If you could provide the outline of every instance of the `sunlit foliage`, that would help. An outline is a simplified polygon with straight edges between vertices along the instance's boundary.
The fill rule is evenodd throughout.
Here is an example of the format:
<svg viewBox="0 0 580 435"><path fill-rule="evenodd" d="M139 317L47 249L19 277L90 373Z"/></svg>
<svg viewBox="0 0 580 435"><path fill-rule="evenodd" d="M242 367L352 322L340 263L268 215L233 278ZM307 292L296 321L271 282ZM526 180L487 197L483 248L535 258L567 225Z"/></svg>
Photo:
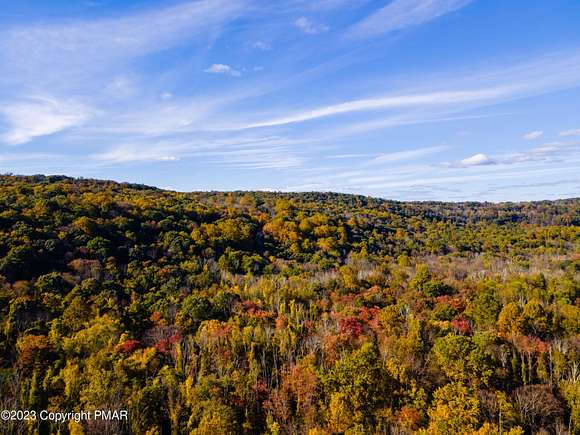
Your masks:
<svg viewBox="0 0 580 435"><path fill-rule="evenodd" d="M0 177L0 408L66 411L100 409L129 409L129 422L38 423L34 424L0 423L0 433L273 434L458 434L580 433L580 200L511 204L400 203L357 196L320 193L289 194L241 192L175 193L137 185L56 177Z"/></svg>

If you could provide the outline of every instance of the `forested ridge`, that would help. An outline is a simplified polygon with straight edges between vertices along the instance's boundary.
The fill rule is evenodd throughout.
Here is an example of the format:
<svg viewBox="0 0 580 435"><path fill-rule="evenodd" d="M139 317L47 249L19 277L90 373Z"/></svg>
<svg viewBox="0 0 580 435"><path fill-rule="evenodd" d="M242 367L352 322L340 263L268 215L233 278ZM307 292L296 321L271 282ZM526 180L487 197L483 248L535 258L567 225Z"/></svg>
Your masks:
<svg viewBox="0 0 580 435"><path fill-rule="evenodd" d="M0 409L77 410L128 409L130 421L46 422L0 421L1 434L313 434L580 434L580 199L518 203L471 203L401 202L332 193L210 192L179 193L132 184L61 177L0 175Z"/></svg>

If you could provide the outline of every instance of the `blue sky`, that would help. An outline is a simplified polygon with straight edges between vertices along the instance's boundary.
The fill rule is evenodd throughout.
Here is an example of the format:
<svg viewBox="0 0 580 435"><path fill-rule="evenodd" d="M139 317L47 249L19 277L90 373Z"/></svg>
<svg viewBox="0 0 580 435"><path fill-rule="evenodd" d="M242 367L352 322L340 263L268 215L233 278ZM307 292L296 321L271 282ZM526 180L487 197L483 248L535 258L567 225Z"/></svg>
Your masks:
<svg viewBox="0 0 580 435"><path fill-rule="evenodd" d="M404 200L537 200L580 196L580 3L576 0L272 0L212 0L190 1L158 0L22 0L5 4L0 12L0 172L62 174L137 182L178 190L235 190L336 191Z"/></svg>

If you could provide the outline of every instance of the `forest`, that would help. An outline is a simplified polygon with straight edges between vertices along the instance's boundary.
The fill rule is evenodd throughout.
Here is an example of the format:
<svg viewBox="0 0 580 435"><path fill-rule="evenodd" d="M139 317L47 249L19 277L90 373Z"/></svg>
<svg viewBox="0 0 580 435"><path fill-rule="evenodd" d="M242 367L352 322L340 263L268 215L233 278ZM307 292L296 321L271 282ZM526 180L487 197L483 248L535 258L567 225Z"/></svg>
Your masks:
<svg viewBox="0 0 580 435"><path fill-rule="evenodd" d="M0 421L0 434L170 434L269 434L273 435L374 434L580 434L580 199L519 203L475 203L401 202L334 193L216 192L179 193L141 185L55 176L0 176L0 409L57 411L128 410L127 421L96 420L56 422L18 419Z"/></svg>

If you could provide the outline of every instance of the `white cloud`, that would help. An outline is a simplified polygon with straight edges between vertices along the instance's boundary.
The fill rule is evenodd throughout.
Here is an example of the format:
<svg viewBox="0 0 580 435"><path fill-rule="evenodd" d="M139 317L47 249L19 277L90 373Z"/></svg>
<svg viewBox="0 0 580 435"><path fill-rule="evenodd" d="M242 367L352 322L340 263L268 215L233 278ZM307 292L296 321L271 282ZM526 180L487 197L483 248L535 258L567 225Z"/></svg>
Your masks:
<svg viewBox="0 0 580 435"><path fill-rule="evenodd" d="M428 147L411 150L401 151L389 153L385 153L380 155L366 163L366 165L379 165L385 163L395 162L408 160L415 159L429 155L435 154L443 151L449 148L446 146L434 146L432 147Z"/></svg>
<svg viewBox="0 0 580 435"><path fill-rule="evenodd" d="M497 87L488 89L478 90L439 92L409 95L387 96L381 98L356 100L329 106L321 107L298 113L285 117L268 120L247 125L245 128L254 128L276 126L308 121L315 119L348 113L375 110L397 108L420 106L437 106L478 101L492 100L507 95L511 91L507 88Z"/></svg>
<svg viewBox="0 0 580 435"><path fill-rule="evenodd" d="M329 30L328 26L321 24L316 24L306 17L299 17L293 24L305 33L313 35L316 34L323 33Z"/></svg>
<svg viewBox="0 0 580 435"><path fill-rule="evenodd" d="M562 137L579 136L580 136L580 129L572 129L570 130L563 131L558 134Z"/></svg>
<svg viewBox="0 0 580 435"><path fill-rule="evenodd" d="M540 138L542 135L543 137L544 132L540 130L536 131L532 131L525 134L523 136L524 139L530 141Z"/></svg>
<svg viewBox="0 0 580 435"><path fill-rule="evenodd" d="M479 153L458 162L450 163L444 163L440 166L448 168L465 168L479 166L499 165L504 166L537 163L553 163L565 161L571 163L577 160L580 150L580 142L554 142L545 144L526 150L518 152L498 154L490 157L485 154Z"/></svg>
<svg viewBox="0 0 580 435"><path fill-rule="evenodd" d="M94 154L90 156L93 160L106 163L123 164L121 163L144 162L151 161L168 162L180 160L174 153L178 152L180 147L170 143L156 143L154 144L121 144L102 153Z"/></svg>
<svg viewBox="0 0 580 435"><path fill-rule="evenodd" d="M580 156L580 142L575 142L546 144L517 154L506 154L494 155L476 154L454 163L442 164L424 164L413 162L402 162L393 165L387 170L377 170L377 167L351 161L344 165L324 171L318 170L301 178L302 184L306 186L312 185L316 190L325 190L353 192L358 191L393 198L397 197L396 188L411 189L400 193L397 198L408 199L414 190L424 187L432 191L436 189L441 190L433 198L429 198L426 191L419 195L417 199L446 199L458 200L452 196L459 194L465 199L487 200L492 198L480 193L481 190L499 183L503 180L518 178L524 180L537 181L547 177L552 180L562 177L570 178L570 174L575 174ZM533 191L537 198L541 199L545 192ZM503 195L497 199L506 200L507 196ZM396 151L393 157L398 158Z"/></svg>
<svg viewBox="0 0 580 435"><path fill-rule="evenodd" d="M198 161L215 165L241 169L254 169L295 168L301 166L305 160L298 153L289 146L294 143L283 138L275 137L230 137L224 140L203 139L199 138L188 140L176 140L132 142L113 146L104 152L91 155L91 159L102 164L112 165L145 162L167 162L176 161L186 158L194 158Z"/></svg>
<svg viewBox="0 0 580 435"><path fill-rule="evenodd" d="M350 8L356 8L362 6L371 0L318 0L314 1L310 0L285 0L284 3L288 5L293 6L297 9L301 10L306 9L317 11L325 10L326 11L335 9Z"/></svg>
<svg viewBox="0 0 580 435"><path fill-rule="evenodd" d="M271 49L271 45L270 44L263 41L256 41L253 45L254 48L264 51L267 51Z"/></svg>
<svg viewBox="0 0 580 435"><path fill-rule="evenodd" d="M478 153L468 158L464 159L459 162L459 165L465 167L477 166L481 166L495 164L495 162L486 155L481 153Z"/></svg>
<svg viewBox="0 0 580 435"><path fill-rule="evenodd" d="M294 168L302 166L304 159L289 150L284 146L257 144L258 146L251 145L241 149L232 150L228 149L202 153L209 158L212 162L219 165L223 165L240 169L273 169Z"/></svg>
<svg viewBox="0 0 580 435"><path fill-rule="evenodd" d="M344 154L328 155L324 157L327 159L354 159L372 156L370 154L356 153L346 153L348 154Z"/></svg>
<svg viewBox="0 0 580 435"><path fill-rule="evenodd" d="M0 31L0 73L9 76L20 82L24 74L40 81L50 80L70 86L71 79L82 81L89 75L93 80L95 71L107 70L111 65L127 63L132 59L162 50L194 39L201 41L204 36L215 37L217 29L244 12L245 0L202 0L185 2L173 7L157 9L124 17L89 20L78 20L66 22L34 24L8 27Z"/></svg>
<svg viewBox="0 0 580 435"><path fill-rule="evenodd" d="M506 179L528 178L531 177L550 174L557 175L573 171L575 168L567 167L556 168L554 167L548 167L531 170L527 167L525 170L496 172L492 174L488 172L480 172L472 175L468 174L453 176L439 176L420 178L415 175L406 179L398 179L390 181L378 182L364 187L372 189L381 189L397 187L406 187L438 185L456 186L462 184L473 182L481 184L487 182L492 178L495 180Z"/></svg>
<svg viewBox="0 0 580 435"><path fill-rule="evenodd" d="M446 117L468 109L540 95L577 86L580 82L580 51L575 50L567 52L556 52L537 57L526 62L483 71L470 69L461 70L433 77L417 76L410 79L414 83L427 82L433 84L429 87L410 87L408 92L392 95L380 95L376 98L363 98L324 106L306 107L293 113L283 109L270 119L251 119L237 125L224 126L224 129L238 129L272 127L298 123L332 116L367 111L379 111L392 110L393 112L386 121L361 123L361 128L366 129L384 128L406 123L409 115L425 119L432 117L435 110L439 116L442 108ZM268 113L276 113L275 109L271 108ZM336 130L338 126L332 125L332 131Z"/></svg>
<svg viewBox="0 0 580 435"><path fill-rule="evenodd" d="M434 19L457 10L469 4L473 0L394 0L384 7L363 20L354 25L349 31L349 35L353 37L370 37L426 23Z"/></svg>
<svg viewBox="0 0 580 435"><path fill-rule="evenodd" d="M8 131L0 137L1 141L10 145L17 145L26 143L38 137L54 134L67 129L81 125L91 117L91 111L86 107L78 103L61 101L51 98L30 98L30 99L12 102L6 104L0 108L0 112L6 120L9 127Z"/></svg>
<svg viewBox="0 0 580 435"><path fill-rule="evenodd" d="M482 166L486 166L495 165L498 163L496 160L489 157L485 154L481 153L476 154L462 160L453 163L445 162L439 165L440 166L446 168L465 168Z"/></svg>
<svg viewBox="0 0 580 435"><path fill-rule="evenodd" d="M241 76L241 72L228 65L224 64L213 64L208 68L203 71L207 73L229 75L235 77L239 77Z"/></svg>

